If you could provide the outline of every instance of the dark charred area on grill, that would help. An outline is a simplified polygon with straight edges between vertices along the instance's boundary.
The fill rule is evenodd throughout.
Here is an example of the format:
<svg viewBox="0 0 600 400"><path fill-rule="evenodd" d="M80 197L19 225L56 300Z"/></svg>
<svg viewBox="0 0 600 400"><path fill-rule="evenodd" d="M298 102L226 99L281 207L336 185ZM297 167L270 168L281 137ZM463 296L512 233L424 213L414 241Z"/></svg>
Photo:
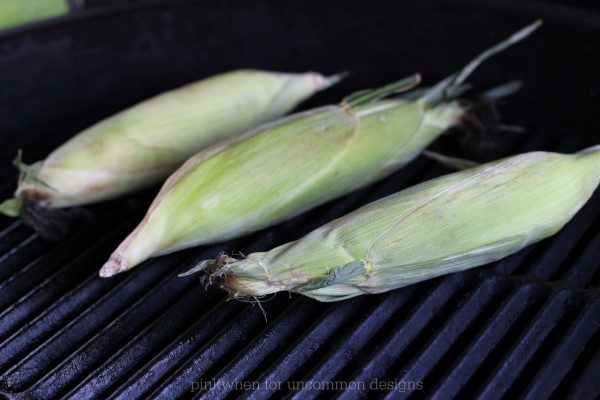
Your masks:
<svg viewBox="0 0 600 400"><path fill-rule="evenodd" d="M74 207L66 209L53 208L45 206L43 201L36 198L24 197L21 213L21 218L23 223L35 231L44 239L50 241L58 241L63 239L77 227L81 224L93 218L93 213L82 207Z"/></svg>

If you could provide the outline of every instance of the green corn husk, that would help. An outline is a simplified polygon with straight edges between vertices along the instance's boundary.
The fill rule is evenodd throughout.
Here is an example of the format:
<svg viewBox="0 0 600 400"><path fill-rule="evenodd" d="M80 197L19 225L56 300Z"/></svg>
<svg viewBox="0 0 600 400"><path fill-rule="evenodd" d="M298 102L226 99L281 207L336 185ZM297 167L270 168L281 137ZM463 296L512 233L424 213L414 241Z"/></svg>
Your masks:
<svg viewBox="0 0 600 400"><path fill-rule="evenodd" d="M150 257L201 244L212 243L244 235L283 220L380 179L405 165L448 128L458 123L466 111L466 106L455 99L465 87L463 83L471 71L485 59L526 36L540 24L535 23L479 56L462 70L432 88L415 100L401 98L382 100L387 95L412 88L420 82L416 75L377 90L360 92L346 98L340 105L324 107L295 115L249 132L229 142L219 144L195 155L167 180L142 222L115 251L99 273L104 278L132 268Z"/></svg>
<svg viewBox="0 0 600 400"><path fill-rule="evenodd" d="M0 0L0 29L10 28L15 26L48 18L65 15L69 12L68 0Z"/></svg>
<svg viewBox="0 0 600 400"><path fill-rule="evenodd" d="M480 266L500 259L558 232L590 198L600 182L600 145L574 155L540 152L522 154L431 180L374 202L317 229L297 241L285 244L266 252L254 253L241 260L222 255L215 260L205 261L191 271L208 270L208 281L230 292L233 297L258 297L281 291L295 292L325 302L342 300L363 294L380 293L446 274Z"/></svg>
<svg viewBox="0 0 600 400"><path fill-rule="evenodd" d="M17 161L21 174L14 200L6 202L0 206L0 212L13 216L39 206L49 209L68 207L102 201L145 188L163 181L187 159L198 151L223 139L284 115L306 98L338 81L340 76L327 78L317 73L290 74L251 70L239 70L214 76L162 94L134 106L102 121L83 131L52 152L45 160L26 166Z"/></svg>

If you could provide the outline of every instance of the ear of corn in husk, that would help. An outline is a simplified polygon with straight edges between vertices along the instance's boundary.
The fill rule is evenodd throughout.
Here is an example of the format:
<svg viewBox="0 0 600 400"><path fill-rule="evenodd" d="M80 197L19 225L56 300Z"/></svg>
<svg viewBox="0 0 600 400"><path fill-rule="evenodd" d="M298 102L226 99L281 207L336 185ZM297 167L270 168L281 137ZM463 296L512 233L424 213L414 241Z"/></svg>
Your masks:
<svg viewBox="0 0 600 400"><path fill-rule="evenodd" d="M0 0L0 29L5 29L23 24L37 21L48 18L65 15L69 12L68 0Z"/></svg>
<svg viewBox="0 0 600 400"><path fill-rule="evenodd" d="M384 100L387 95L412 88L420 82L416 75L376 90L359 92L346 98L340 105L327 106L295 115L246 133L231 141L219 144L199 153L186 162L164 185L142 222L113 253L100 272L100 276L110 276L131 268L151 257L196 245L216 242L240 236L273 224L380 179L405 165L448 128L458 123L466 111L465 105L455 99L465 88L464 81L479 63L496 52L521 39L537 27L537 22L482 54L460 71L441 82L415 100L399 98Z"/></svg>
<svg viewBox="0 0 600 400"><path fill-rule="evenodd" d="M359 295L384 292L445 274L468 269L495 261L554 234L562 228L590 198L600 182L600 145L574 155L540 152L527 153L486 164L429 181L374 202L317 229L297 241L285 244L266 252L254 253L241 260L222 254L215 260L205 261L192 271L206 270L208 281L217 284L235 297L258 297L281 291L296 292L321 301L338 301Z"/></svg>
<svg viewBox="0 0 600 400"><path fill-rule="evenodd" d="M77 135L52 152L46 159L28 167L17 161L21 173L15 199L3 204L0 210L13 216L26 211L27 207L60 208L86 204L112 198L147 187L162 181L194 153L225 138L281 116L296 106L300 101L338 81L339 75L327 78L317 73L291 74L251 70L239 70L214 76L162 94L134 106L96 124Z"/></svg>

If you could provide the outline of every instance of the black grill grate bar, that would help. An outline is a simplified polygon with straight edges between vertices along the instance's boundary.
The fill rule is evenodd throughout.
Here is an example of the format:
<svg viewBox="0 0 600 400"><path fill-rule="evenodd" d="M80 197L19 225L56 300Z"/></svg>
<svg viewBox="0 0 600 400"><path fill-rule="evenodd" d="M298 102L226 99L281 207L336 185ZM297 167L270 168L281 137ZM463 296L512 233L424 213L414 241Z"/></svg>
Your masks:
<svg viewBox="0 0 600 400"><path fill-rule="evenodd" d="M3 361L4 366L8 366L18 358L23 356L61 327L65 325L76 315L81 313L101 296L109 290L110 286L109 282L99 280L94 275L85 281L76 289L62 297L49 308L17 330L13 335L0 345L0 357ZM21 323L26 320L29 304L25 302L22 306L23 310L19 309L8 318L14 318L16 322Z"/></svg>
<svg viewBox="0 0 600 400"><path fill-rule="evenodd" d="M575 361L584 349L586 344L599 329L598 321L594 321L600 316L600 301L596 301L586 307L563 337L559 344L553 348L551 356L546 361L534 379L531 380L532 384L524 395L526 399L534 399L549 398L559 384L572 367Z"/></svg>
<svg viewBox="0 0 600 400"><path fill-rule="evenodd" d="M79 255L65 266L57 270L44 280L32 288L26 283L27 274L24 274L20 280L14 281L16 283L23 283L29 291L17 299L11 299L14 303L10 305L3 311L2 316L16 315L20 313L28 318L32 319L45 308L47 308L60 298L67 291L72 290L72 286L76 284L87 277L97 275L97 267L94 261L103 257L110 249L114 247L114 238L110 236L105 236ZM0 330L4 333L16 330L22 323L22 318L10 319L11 324L7 324ZM124 232L123 228L120 233ZM48 265L42 265L48 267Z"/></svg>
<svg viewBox="0 0 600 400"><path fill-rule="evenodd" d="M274 393L268 382L283 382L291 378L298 370L307 365L308 361L314 358L330 339L345 326L349 325L355 317L363 312L365 303L355 299L350 300L328 307L327 311L323 314L299 336L279 358L271 363L270 367L263 372L256 380L259 384L259 388L245 392L243 398L258 399L271 397Z"/></svg>
<svg viewBox="0 0 600 400"><path fill-rule="evenodd" d="M322 312L322 304L303 298L299 298L292 302L275 321L256 337L232 362L225 366L222 370L214 379L214 384L208 386L207 390L198 390L196 395L202 398L224 398L234 391L236 382L252 382L252 375L258 375L262 367L275 357L274 353L284 348L301 329Z"/></svg>
<svg viewBox="0 0 600 400"><path fill-rule="evenodd" d="M453 366L448 370L448 374L438 379L439 384L431 390L429 395L431 399L439 399L456 398L459 392L465 388L475 372L477 366L481 366L485 360L496 347L507 332L507 326L512 324L530 307L541 300L541 293L540 288L533 284L528 283L517 287L506 299L484 327L479 334L474 337L474 341L470 343L461 356L459 356Z"/></svg>
<svg viewBox="0 0 600 400"><path fill-rule="evenodd" d="M20 218L16 219L8 219L7 217L8 224L4 227L0 229L0 238L2 238L4 243L4 238L18 228L24 226L21 219ZM3 248L9 246L2 246L1 249L5 249Z"/></svg>
<svg viewBox="0 0 600 400"><path fill-rule="evenodd" d="M61 252L70 252L76 255L79 246L88 242L93 243L100 237L115 235L115 231L128 224L132 225L141 219L142 213L139 205L135 208L128 199L98 206L92 211L95 215L76 229L62 241L55 243L43 240L31 229L24 225L20 218L12 224L17 224L14 229L6 230L6 235L12 234L21 238L2 237L2 242L11 248L12 258L0 257L0 265L2 265L0 276L0 283L17 272L29 264L39 258L48 257L54 254L61 254ZM11 268L5 263L17 263L17 267ZM30 247L23 249L23 241L27 242ZM44 251L49 249L48 253L44 255Z"/></svg>
<svg viewBox="0 0 600 400"><path fill-rule="evenodd" d="M75 382L83 380L93 369L107 360L114 350L114 346L120 347L140 331L155 318L157 313L162 312L169 302L177 302L177 297L182 296L180 285L170 283L178 281L163 282L158 290L153 290L130 308L122 315L118 317L85 344L75 351L73 355L65 359L63 363L53 371L49 372L47 376L41 379L32 391L37 396L50 396L56 399L73 386ZM60 379L49 380L49 376L55 377L60 375Z"/></svg>
<svg viewBox="0 0 600 400"><path fill-rule="evenodd" d="M573 292L569 290L563 290L554 294L550 298L543 306L540 312L534 317L532 322L511 349L507 349L505 358L503 357L496 369L491 373L478 395L479 398L487 398L503 396L509 391L515 382L523 372L526 365L530 362L537 351L553 329L559 324L567 312L567 305L571 300Z"/></svg>
<svg viewBox="0 0 600 400"><path fill-rule="evenodd" d="M582 311L588 299L585 293L577 289L570 288L566 290L555 288L553 292L558 293L563 290L569 294L565 302L565 313L560 319L557 325L548 329L548 334L544 339L540 341L540 346L526 363L521 374L520 374L507 393L508 398L513 398L524 393L529 385L532 379L535 379L541 367L547 363L548 359L553 353L555 348L559 345L565 334L574 323Z"/></svg>
<svg viewBox="0 0 600 400"><path fill-rule="evenodd" d="M413 360L406 363L401 373L394 378L399 382L424 382L422 391L404 391L403 395L413 394L424 395L429 392L432 381L427 379L431 375L436 375L431 371L444 365L443 359L447 359L446 363L453 363L448 359L453 358L454 353L463 353L453 349L462 338L467 337L471 338L477 336L464 333L477 330L480 322L492 312L492 303L497 304L496 299L508 289L510 278L491 276L484 280L469 294L467 299L461 302L460 307L448 317L442 327L434 333L424 350L418 353ZM388 397L398 395L396 391L390 391ZM399 386L398 390L403 390L405 386Z"/></svg>
<svg viewBox="0 0 600 400"><path fill-rule="evenodd" d="M377 349L361 366L360 370L355 372L348 382L364 382L368 389L371 382L386 376L387 372L394 369L394 364L403 365L409 353L416 353L410 347L415 346L423 332L433 325L439 311L455 297L457 292L466 288L471 282L472 275L456 274L435 281L432 287L427 284L418 285L422 299L411 311L400 317L396 326L389 331L394 332L384 340ZM342 399L352 398L357 392L366 395L366 391L358 390L350 392L345 392L338 396ZM398 290L410 290L413 286Z"/></svg>
<svg viewBox="0 0 600 400"><path fill-rule="evenodd" d="M19 247L23 247L26 243L22 242L29 242L38 236L32 233L32 231L25 227L21 219L17 219L3 229L0 233L0 255L0 263L9 256L19 251Z"/></svg>
<svg viewBox="0 0 600 400"><path fill-rule="evenodd" d="M56 272L56 268L51 268L50 263L55 264L65 262L67 258L62 256L59 251L51 251L42 256L37 255L51 247L49 244L38 241L32 241L28 251L8 259L1 267L7 269L7 277L0 284L0 310L4 309L15 302L38 284L43 281L51 274ZM68 253L67 246L61 246ZM54 260L52 256L57 256ZM39 250L34 252L31 250Z"/></svg>
<svg viewBox="0 0 600 400"><path fill-rule="evenodd" d="M527 299L531 301L523 307L518 314L512 315L500 316L503 320L503 330L499 336L498 341L490 350L490 353L483 360L482 364L473 369L472 374L457 396L457 398L471 397L475 397L477 392L481 390L484 384L489 378L493 371L498 368L498 363L512 347L515 342L519 340L525 328L531 324L536 315L552 293L546 286L531 282L525 281L525 285L530 283L537 293Z"/></svg>
<svg viewBox="0 0 600 400"><path fill-rule="evenodd" d="M600 232L598 232L578 258L572 263L573 267L568 269L566 273L561 278L566 282L577 287L588 287L593 279L594 275L598 274L600 265Z"/></svg>
<svg viewBox="0 0 600 400"><path fill-rule="evenodd" d="M0 257L0 286L2 285L21 269L23 265L28 263L35 258L37 254L41 254L46 250L51 247L49 243L38 240L38 235L31 235L26 237L22 240L9 251Z"/></svg>
<svg viewBox="0 0 600 400"><path fill-rule="evenodd" d="M598 378L598 371L600 371L600 346L597 345L600 343L600 335L596 334L590 343L589 352L589 357L590 361L581 375L571 386L570 392L560 398L576 399L597 398L600 396L600 381ZM594 317L594 323L598 325L598 318L596 314Z"/></svg>
<svg viewBox="0 0 600 400"><path fill-rule="evenodd" d="M149 323L165 312L169 303L175 303L189 291L190 285L182 280L171 277L166 277L157 285L150 285L149 289L141 295L132 298L127 302L119 304L121 309L116 311L120 313L109 320L106 325L96 327L96 334L76 347L72 346L71 355L65 358L63 362L38 381L32 392L46 396L57 397L74 386L77 381L85 378L96 366L101 364L109 358L111 354L123 346ZM133 281L137 278L133 276L128 281ZM60 378L50 380L50 376ZM129 304L132 306L122 306Z"/></svg>
<svg viewBox="0 0 600 400"><path fill-rule="evenodd" d="M587 286L589 288L587 289L598 290L600 287L600 270L597 270L596 272Z"/></svg>
<svg viewBox="0 0 600 400"><path fill-rule="evenodd" d="M195 320L201 317L210 304L218 302L217 292L202 293L196 290L188 290L180 300L164 311L160 317L153 320L137 335L128 343L120 348L107 362L95 364L101 366L86 376L82 383L69 393L67 397L72 398L93 398L105 393L109 388L117 386L122 383L134 372L136 367L144 365L154 354L177 338L186 327L190 320ZM121 316L119 322L128 323Z"/></svg>
<svg viewBox="0 0 600 400"><path fill-rule="evenodd" d="M503 259L499 260L493 268L499 274L507 276L513 276L518 275L516 271L523 263L530 262L535 262L535 261L541 252L540 250L543 246L543 242L537 245L528 246L513 254Z"/></svg>
<svg viewBox="0 0 600 400"><path fill-rule="evenodd" d="M377 300L377 305L357 315L357 322L347 329L346 333L338 332L335 336L333 348L322 357L322 361L308 374L303 377L302 382L334 382L340 371L350 363L352 363L355 356L382 327L388 323L404 309L414 289L396 291ZM294 391L293 398L313 398L319 393L315 390L304 387Z"/></svg>
<svg viewBox="0 0 600 400"><path fill-rule="evenodd" d="M72 286L77 284L82 279L93 277L97 275L94 261L99 257L101 258L113 245L114 240L104 237L84 252L80 254L73 260L68 263L63 267L58 269L47 278L38 284L21 297L16 300L3 311L1 315L5 317L17 315L22 312L27 315L29 319L34 319L37 314L50 306L66 292L73 290ZM6 324L0 331L0 332L13 331L19 327L22 322L18 319L9 319L12 324Z"/></svg>
<svg viewBox="0 0 600 400"><path fill-rule="evenodd" d="M264 316L259 307L247 307L237 318L233 320L222 330L214 336L195 354L148 397L158 399L169 399L189 396L192 382L196 382L206 377L215 375L242 347L264 327L265 321ZM279 315L283 310L283 302L265 302L261 306L268 315Z"/></svg>
<svg viewBox="0 0 600 400"><path fill-rule="evenodd" d="M137 398L143 399L148 398L148 392L155 389L186 361L190 355L195 353L228 324L249 307L241 302L228 302L222 300L208 304L214 305L199 316L190 327L181 334L156 356L118 388L110 398L115 399L129 400Z"/></svg>
<svg viewBox="0 0 600 400"><path fill-rule="evenodd" d="M77 351L77 346L82 345L88 340L106 324L122 311L123 304L134 303L136 299L163 278L164 270L158 267L165 265L168 271L168 265L177 261L180 257L172 257L165 260L160 260L155 263L154 268L150 267L146 268L143 274L132 274L120 282L109 292L101 298L82 314L58 331L20 362L11 368L0 380L1 386L11 391L22 390L31 385L38 380L58 363L63 356Z"/></svg>
<svg viewBox="0 0 600 400"><path fill-rule="evenodd" d="M600 398L600 382L597 378L597 374L598 368L594 368L594 365L598 366L597 359L600 355L600 332L598 329L598 312L590 318L595 326L596 331L587 342L577 358L574 362L568 361L572 364L571 368L561 381L559 385L552 394L551 399L572 399L585 398L581 396L572 395L573 392L587 392L589 398ZM595 379L590 379L589 370L595 371ZM594 297L592 301L587 304L600 302L599 297Z"/></svg>
<svg viewBox="0 0 600 400"><path fill-rule="evenodd" d="M118 228L114 230L108 235L100 235L101 239L98 238L95 224L86 225L83 230L72 236L70 240L62 242L43 255L38 256L23 268L17 271L0 285L0 310L15 302L39 285L51 279L56 275L64 272L60 265L79 255L82 249L84 254L88 254L90 250L98 250L98 245L105 246L115 246L116 241L129 230L133 219L129 219L126 223L118 224ZM66 268L71 268L75 271L73 263L68 263ZM89 264L86 269L91 268L98 268ZM13 259L18 262L18 257ZM111 220L107 215L107 221Z"/></svg>

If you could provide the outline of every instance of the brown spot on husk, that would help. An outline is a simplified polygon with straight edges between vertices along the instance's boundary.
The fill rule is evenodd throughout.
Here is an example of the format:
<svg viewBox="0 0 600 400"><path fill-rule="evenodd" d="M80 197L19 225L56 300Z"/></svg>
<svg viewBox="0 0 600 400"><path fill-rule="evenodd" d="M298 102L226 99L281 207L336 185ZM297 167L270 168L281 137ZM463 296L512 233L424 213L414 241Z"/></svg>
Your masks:
<svg viewBox="0 0 600 400"><path fill-rule="evenodd" d="M31 204L38 203L43 203L52 200L53 196L49 191L45 190L41 190L34 188L28 188L19 192L18 197L22 200L24 204L31 203Z"/></svg>

